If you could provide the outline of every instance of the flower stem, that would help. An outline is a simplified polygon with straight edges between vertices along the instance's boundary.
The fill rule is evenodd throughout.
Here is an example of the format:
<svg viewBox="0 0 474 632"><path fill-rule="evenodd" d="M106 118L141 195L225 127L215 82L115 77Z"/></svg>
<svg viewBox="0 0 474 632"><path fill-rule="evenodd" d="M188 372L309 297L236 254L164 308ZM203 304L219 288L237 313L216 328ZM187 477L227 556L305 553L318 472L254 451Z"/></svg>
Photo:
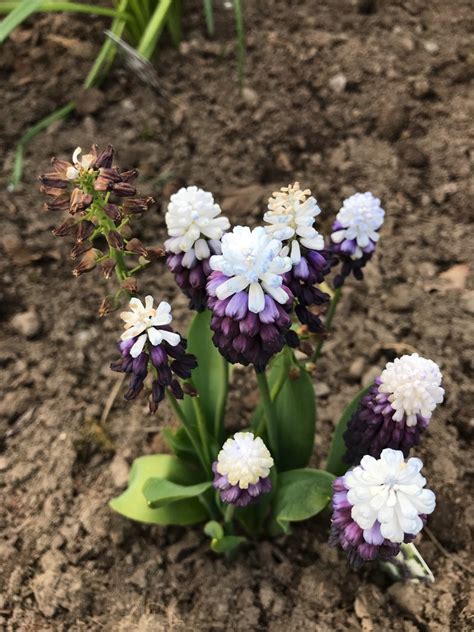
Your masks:
<svg viewBox="0 0 474 632"><path fill-rule="evenodd" d="M206 476L208 476L210 469L203 454L200 446L192 430L189 426L188 420L173 394L166 388L166 395L171 406L178 417L181 421L186 432L200 461Z"/></svg>
<svg viewBox="0 0 474 632"><path fill-rule="evenodd" d="M224 524L228 529L231 533L232 531L232 523L234 515L235 510L235 506L231 504L228 504L225 511L224 516Z"/></svg>
<svg viewBox="0 0 474 632"><path fill-rule="evenodd" d="M260 392L261 399L264 410L266 421L266 426L271 450L276 461L278 461L279 454L278 443L278 431L277 424L267 379L265 372L256 372L257 380Z"/></svg>
<svg viewBox="0 0 474 632"><path fill-rule="evenodd" d="M200 399L199 395L192 397L193 405L197 421L198 430L201 441L202 448L204 457L209 471L211 467L211 458L209 450L209 444L205 418Z"/></svg>
<svg viewBox="0 0 474 632"><path fill-rule="evenodd" d="M342 295L342 288L337 288L335 291L325 318L325 326L327 331L329 332L331 324L336 312L337 306ZM323 338L319 342L311 359L312 362L316 362L321 354L322 348L325 341Z"/></svg>

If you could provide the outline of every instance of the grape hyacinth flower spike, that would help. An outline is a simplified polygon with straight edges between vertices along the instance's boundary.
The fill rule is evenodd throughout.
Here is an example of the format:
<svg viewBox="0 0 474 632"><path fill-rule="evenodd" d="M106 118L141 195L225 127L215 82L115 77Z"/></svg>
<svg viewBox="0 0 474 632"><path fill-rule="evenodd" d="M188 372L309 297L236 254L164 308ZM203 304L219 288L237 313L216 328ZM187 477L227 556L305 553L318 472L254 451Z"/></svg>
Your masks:
<svg viewBox="0 0 474 632"><path fill-rule="evenodd" d="M270 358L281 350L286 342L291 342L291 319L289 315L293 298L289 289L284 285L283 276L292 267L290 258L281 255L282 244L279 240L271 238L263 227L251 228L238 226L222 237L222 254L212 256L209 261L212 272L207 282L208 306L212 311L211 327L214 332L213 341L223 356L231 363L253 364L258 372L263 372Z"/></svg>
<svg viewBox="0 0 474 632"><path fill-rule="evenodd" d="M401 544L411 542L422 529L426 521L426 516L435 510L435 495L431 490L425 489L426 479L420 474L423 464L419 458L411 458L405 462L401 450L384 449L378 460L368 455L364 456L359 465L334 481L333 491L330 545L341 546L346 553L351 564L357 568L365 561L377 559L388 559L398 554Z"/></svg>
<svg viewBox="0 0 474 632"><path fill-rule="evenodd" d="M388 363L367 394L363 397L357 410L350 420L344 436L346 446L345 463L356 464L365 453L378 458L384 448L395 448L401 450L406 458L412 446L419 444L420 434L428 425L434 409L443 401L444 390L441 386L442 375L437 363L414 354L405 355Z"/></svg>
<svg viewBox="0 0 474 632"><path fill-rule="evenodd" d="M111 364L112 370L131 374L129 388L125 395L125 399L130 400L135 399L143 388L148 372L153 374L149 403L150 410L153 414L164 397L166 387L178 399L183 399L183 390L177 378L187 379L191 376L191 372L197 365L196 357L186 353L186 341L169 327L172 321L171 308L167 302L163 301L154 309L152 296L146 296L144 305L138 298L132 298L129 303L130 311L122 312L120 316L125 323L125 327L119 346L122 358Z"/></svg>
<svg viewBox="0 0 474 632"><path fill-rule="evenodd" d="M186 188L182 188L171 196L165 219L169 236L165 243L166 250L168 251L167 264L181 289L190 300L190 308L202 312L206 306L206 281L210 272L209 261L210 256L221 253L220 240L225 231L230 228L229 220L221 214L221 210L218 204L214 202L212 194L195 186L191 186Z"/></svg>
<svg viewBox="0 0 474 632"><path fill-rule="evenodd" d="M362 269L372 257L377 242L380 236L378 232L383 223L385 213L380 204L380 200L368 192L363 193L357 193L344 200L342 208L339 210L332 228L331 241L331 251L333 255L333 266L339 259L342 263L341 270L334 280L335 289L341 287L348 276L352 273L357 280L361 280L363 276Z"/></svg>
<svg viewBox="0 0 474 632"><path fill-rule="evenodd" d="M293 266L284 276L284 281L295 297L295 313L302 324L306 325L311 333L322 333L324 328L319 317L307 308L322 305L329 301L329 296L315 285L322 283L330 270L323 237L314 226L315 218L322 212L309 189L301 190L298 182L273 193L268 203L268 210L264 216L268 234L280 240L284 244L283 254L289 254Z"/></svg>
<svg viewBox="0 0 474 632"><path fill-rule="evenodd" d="M274 463L269 451L260 437L256 437L250 432L238 432L231 438L227 439L219 453L217 459L212 466L214 476L213 487L220 492L220 497L223 502L240 507L244 507L256 501L264 493L270 492L272 488L270 477L270 470Z"/></svg>

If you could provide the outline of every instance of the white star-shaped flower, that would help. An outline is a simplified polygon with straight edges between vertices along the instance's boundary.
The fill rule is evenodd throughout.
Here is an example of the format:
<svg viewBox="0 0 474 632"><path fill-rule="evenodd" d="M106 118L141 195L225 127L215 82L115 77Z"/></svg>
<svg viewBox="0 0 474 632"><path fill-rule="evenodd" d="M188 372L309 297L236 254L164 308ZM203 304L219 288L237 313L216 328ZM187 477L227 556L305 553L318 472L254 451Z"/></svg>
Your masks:
<svg viewBox="0 0 474 632"><path fill-rule="evenodd" d="M252 230L247 227L237 226L232 231L224 235L221 242L222 254L212 256L209 261L210 266L213 270L221 272L230 278L219 286L216 290L217 297L222 300L248 288L248 309L255 314L263 311L265 304L265 292L275 299L280 304L286 304L289 299L288 295L282 287L283 280L282 275L291 269L292 265L289 257L280 256L282 245L279 240L271 238L262 226Z"/></svg>
<svg viewBox="0 0 474 632"><path fill-rule="evenodd" d="M432 360L420 357L417 353L409 355L405 355L388 363L381 375L381 383L379 387L379 391L387 394L392 407L395 411L393 419L399 422L406 416L407 426L416 426L418 414L429 420L436 406L442 402L445 390L441 387L442 375L437 364Z"/></svg>
<svg viewBox="0 0 474 632"><path fill-rule="evenodd" d="M364 456L359 465L344 476L344 483L348 491L347 498L352 506L351 515L354 520L370 539L370 531L377 520L380 524L380 531L383 537L394 543L402 543L406 534L415 535L423 529L423 522L420 516L433 513L436 504L435 495L431 490L425 489L426 479L420 474L423 464L419 458L411 458L405 463L402 451L387 449L383 450L378 460L370 456Z"/></svg>
<svg viewBox="0 0 474 632"><path fill-rule="evenodd" d="M134 358L138 357L143 349L148 338L152 346L160 345L164 340L172 346L178 345L181 339L179 334L164 329L160 329L160 326L168 325L172 322L171 307L169 303L165 301L161 301L156 309L153 306L153 297L149 295L145 297L145 305L137 298L132 298L129 303L130 311L123 312L119 315L125 323L124 327L125 329L121 336L121 340L128 340L132 338L138 337L130 351L130 355Z"/></svg>
<svg viewBox="0 0 474 632"><path fill-rule="evenodd" d="M70 180L74 180L80 175L81 171L88 171L94 162L97 157L92 154L86 154L79 158L82 151L81 147L77 147L74 152L72 158L73 166L69 166L66 171L66 177Z"/></svg>
<svg viewBox="0 0 474 632"><path fill-rule="evenodd" d="M242 489L247 489L250 484L256 484L260 478L265 478L269 476L270 470L274 463L273 459L269 451L260 437L254 437L253 433L249 432L238 432L231 438L227 439L219 453L217 459L217 472L222 475L226 475L228 480L231 485L237 485Z"/></svg>
<svg viewBox="0 0 474 632"><path fill-rule="evenodd" d="M221 214L221 210L218 204L214 202L212 194L195 186L191 186L186 188L182 188L176 193L171 196L165 219L170 238L164 243L167 250L175 254L184 253L190 253L183 258L183 265L187 266L186 256L188 257L190 263L196 258L200 260L207 259L211 254L207 240L211 240L214 251L219 251L219 241L224 233L230 226L229 220Z"/></svg>
<svg viewBox="0 0 474 632"><path fill-rule="evenodd" d="M292 263L297 265L301 258L300 243L309 249L321 251L324 247L324 240L322 236L314 227L314 220L321 212L316 200L309 189L301 190L297 181L294 185L283 187L272 195L268 202L268 210L264 215L264 221L271 225L265 227L271 236L283 242L290 241L289 251Z"/></svg>
<svg viewBox="0 0 474 632"><path fill-rule="evenodd" d="M341 224L342 228L337 230L332 233L331 238L334 243L339 244L346 240L356 242L356 248L352 258L357 259L361 258L363 254L363 249L369 246L370 242L377 242L380 236L377 231L383 224L385 212L380 205L380 200L374 196L369 191L364 193L357 193L344 200L343 205L336 216L336 220Z"/></svg>

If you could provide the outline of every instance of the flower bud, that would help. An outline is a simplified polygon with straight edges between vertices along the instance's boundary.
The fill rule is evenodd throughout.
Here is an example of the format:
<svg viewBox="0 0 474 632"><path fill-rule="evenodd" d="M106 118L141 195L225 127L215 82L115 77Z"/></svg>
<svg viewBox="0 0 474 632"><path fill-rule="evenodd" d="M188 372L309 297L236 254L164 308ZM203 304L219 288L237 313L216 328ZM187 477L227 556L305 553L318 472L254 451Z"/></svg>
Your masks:
<svg viewBox="0 0 474 632"><path fill-rule="evenodd" d="M125 171L121 173L120 174L121 180L128 183L133 181L134 180L138 177L138 170L136 169L130 169L132 170Z"/></svg>
<svg viewBox="0 0 474 632"><path fill-rule="evenodd" d="M97 259L102 253L96 249L89 249L85 254L79 263L75 267L73 270L73 276L77 277L92 270L96 267Z"/></svg>
<svg viewBox="0 0 474 632"><path fill-rule="evenodd" d="M91 236L94 231L95 227L93 223L87 220L81 220L78 225L78 229L76 235L76 241L81 242L87 239Z"/></svg>
<svg viewBox="0 0 474 632"><path fill-rule="evenodd" d="M51 187L59 189L66 189L68 185L68 181L65 176L63 177L60 173L56 172L51 172L53 173L48 173L40 176L39 179L45 187Z"/></svg>
<svg viewBox="0 0 474 632"><path fill-rule="evenodd" d="M99 316L102 317L118 309L119 305L118 301L113 297L107 297L104 298L99 308Z"/></svg>
<svg viewBox="0 0 474 632"><path fill-rule="evenodd" d="M114 259L106 259L101 265L103 274L105 279L109 279L112 275L114 271L116 264L116 263Z"/></svg>
<svg viewBox="0 0 474 632"><path fill-rule="evenodd" d="M86 240L81 242L77 242L72 249L70 253L70 257L74 260L75 259L79 256L90 250L92 247L92 243Z"/></svg>
<svg viewBox="0 0 474 632"><path fill-rule="evenodd" d="M135 187L130 184L126 182L119 182L112 185L111 190L117 195L121 197L133 197L137 191Z"/></svg>
<svg viewBox="0 0 474 632"><path fill-rule="evenodd" d="M43 206L44 210L51 211L69 211L69 204L70 198L69 194L63 194L52 199L46 201Z"/></svg>
<svg viewBox="0 0 474 632"><path fill-rule="evenodd" d="M75 232L76 228L76 223L74 219L68 218L67 220L52 230L53 235L58 237L63 236L69 235Z"/></svg>
<svg viewBox="0 0 474 632"><path fill-rule="evenodd" d="M137 198L129 198L124 200L123 205L123 212L127 215L139 214L147 211L150 206L154 203L154 199L151 197L141 197Z"/></svg>
<svg viewBox="0 0 474 632"><path fill-rule="evenodd" d="M70 199L70 213L74 214L85 211L91 204L93 200L93 196L89 194L82 192L79 188L75 188L72 192Z"/></svg>
<svg viewBox="0 0 474 632"><path fill-rule="evenodd" d="M146 257L147 253L147 249L145 248L140 240L136 238L131 238L127 243L125 248L127 252L131 252L140 256Z"/></svg>
<svg viewBox="0 0 474 632"><path fill-rule="evenodd" d="M108 144L106 148L99 153L95 162L95 168L111 168L113 161L113 155L114 151L112 145Z"/></svg>
<svg viewBox="0 0 474 632"><path fill-rule="evenodd" d="M124 250L124 241L122 236L119 232L115 230L111 230L107 235L107 241L109 245L113 248L117 250Z"/></svg>
<svg viewBox="0 0 474 632"><path fill-rule="evenodd" d="M150 261L155 261L162 258L166 256L166 252L164 248L162 247L152 247L146 249L146 253L145 258L149 260Z"/></svg>
<svg viewBox="0 0 474 632"><path fill-rule="evenodd" d="M103 209L106 215L114 221L119 221L121 218L122 214L119 206L114 204L108 203L104 205Z"/></svg>
<svg viewBox="0 0 474 632"><path fill-rule="evenodd" d="M125 289L128 292L132 294L136 294L138 290L138 284L136 278L132 277L128 277L128 278L122 281L121 283L121 287Z"/></svg>

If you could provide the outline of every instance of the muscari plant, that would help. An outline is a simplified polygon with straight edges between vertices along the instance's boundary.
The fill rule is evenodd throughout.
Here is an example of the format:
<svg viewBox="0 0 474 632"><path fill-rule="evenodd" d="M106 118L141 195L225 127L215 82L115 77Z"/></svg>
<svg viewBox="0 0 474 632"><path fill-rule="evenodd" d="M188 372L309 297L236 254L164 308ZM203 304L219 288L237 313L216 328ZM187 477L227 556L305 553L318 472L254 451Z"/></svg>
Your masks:
<svg viewBox="0 0 474 632"><path fill-rule="evenodd" d="M378 378L354 397L337 423L324 470L309 467L314 445L316 413L315 394L308 368L317 360L346 279L352 274L359 281L374 251L385 216L379 200L370 193L357 193L344 201L326 241L314 223L321 212L315 198L296 183L272 194L260 227L232 226L210 193L195 186L183 187L171 196L165 217L168 236L163 246L145 247L132 233L133 222L152 205L151 198L139 195L135 186L137 170L122 172L115 164L111 145L100 152L96 146L85 156L76 148L72 163L53 158L53 170L41 177L47 208L64 216L54 235L70 235L75 242L71 253L76 277L100 266L106 279L115 275L119 286L102 301L100 314L112 313L125 298L129 304L120 315L124 326L118 345L119 357L110 367L129 376L125 400L147 395L151 414L157 412L166 398L180 425L161 430L171 453L142 456L134 461L127 490L109 502L112 509L133 520L158 525L203 524L214 552L230 554L250 539L289 533L292 525L332 507L330 543L343 548L354 567L371 560L407 560L413 565L419 558L411 543L435 508L435 497L421 473L423 462L408 455L419 442L437 405L443 401L442 375L436 363L415 353L388 362ZM138 298L137 272L155 261L167 266L195 313L186 338L172 327L172 307L162 296ZM253 367L261 399L248 423L228 411L226 404L234 365ZM233 434L227 429L230 424L241 429Z"/></svg>

